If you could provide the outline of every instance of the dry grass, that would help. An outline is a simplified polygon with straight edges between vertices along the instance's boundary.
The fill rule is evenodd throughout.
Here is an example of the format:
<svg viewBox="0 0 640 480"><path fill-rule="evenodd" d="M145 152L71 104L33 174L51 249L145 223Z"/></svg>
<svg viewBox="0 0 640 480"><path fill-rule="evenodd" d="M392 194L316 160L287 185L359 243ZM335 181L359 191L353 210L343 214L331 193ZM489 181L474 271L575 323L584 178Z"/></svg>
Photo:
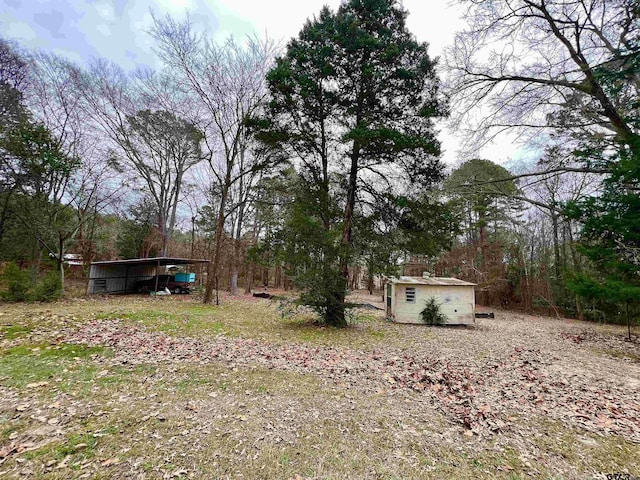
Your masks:
<svg viewBox="0 0 640 480"><path fill-rule="evenodd" d="M337 346L346 351L376 351L394 356L406 353L492 361L517 345L538 349L545 355L559 356L548 369L569 369L571 374L588 375L595 382L620 382L637 391L640 378L640 365L632 359L633 351L618 359L596 342L573 343L559 334L590 329L602 335L618 335L618 330L579 323L499 313L496 320L481 321L476 329L432 328L389 324L371 312L361 312L355 326L343 331L318 327L305 318L281 320L275 305L264 300L226 299L222 307L202 306L192 297L147 298L134 296L62 302L52 305L1 305L0 323L0 478L329 478L333 479L488 478L558 478L569 479L604 478L603 474L619 472L640 475L640 445L620 435L593 432L543 416L514 411L510 429L498 434L471 436L429 397L409 389L390 389L376 383L350 382L317 374L269 368L249 360L240 366L219 361L137 360L134 355L128 362L110 348L67 344L67 334L95 319L123 318L126 323L179 338L213 339L220 335L253 339L286 347L290 345Z"/></svg>

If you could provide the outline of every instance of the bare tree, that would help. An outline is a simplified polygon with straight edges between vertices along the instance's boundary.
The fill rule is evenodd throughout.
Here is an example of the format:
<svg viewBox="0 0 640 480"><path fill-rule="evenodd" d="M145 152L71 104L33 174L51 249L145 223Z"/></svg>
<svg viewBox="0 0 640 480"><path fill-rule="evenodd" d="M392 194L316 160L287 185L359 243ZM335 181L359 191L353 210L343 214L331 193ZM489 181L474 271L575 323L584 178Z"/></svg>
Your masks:
<svg viewBox="0 0 640 480"><path fill-rule="evenodd" d="M568 130L576 138L586 135L605 144L618 143L640 149L637 137L638 127L633 122L629 110L637 107L629 98L637 98L640 86L637 68L632 68L637 57L639 28L637 0L466 0L469 6L466 16L469 28L456 34L455 43L445 54L457 127L466 122L475 135L470 137L469 145L481 144L503 131L515 129L520 133Z"/></svg>
<svg viewBox="0 0 640 480"><path fill-rule="evenodd" d="M262 169L251 170L248 166L252 165L260 165L261 161L259 157L260 153L243 146L239 155L238 168L241 171L247 171L247 174L240 177L230 190L230 196L232 207L229 215L233 240L233 256L231 266L230 293L235 296L238 292L238 280L242 251L242 239L245 233L245 228L246 220L251 214L252 207L251 202L256 185L260 178L262 173Z"/></svg>
<svg viewBox="0 0 640 480"><path fill-rule="evenodd" d="M86 107L116 148L113 160L126 169L133 170L146 189L146 193L153 199L157 213L157 226L162 238L161 254L166 256L168 243L174 231L178 204L181 199L184 177L187 171L202 160L200 131L190 122L181 117L179 109L182 105L177 99L182 99L178 92L170 99L171 84L164 78L158 77L147 71L139 72L130 77L118 67L98 59L93 64L90 71L78 76L78 85L81 89ZM168 112L157 107L172 108ZM149 110L148 106L157 108Z"/></svg>
<svg viewBox="0 0 640 480"><path fill-rule="evenodd" d="M56 55L34 51L26 56L28 68L22 82L24 105L28 112L15 131L10 133L16 139L10 146L12 155L15 160L18 190L21 195L18 208L13 210L14 220L36 239L35 263L34 274L38 271L42 250L57 259L61 282L64 286L64 259L66 246L73 240L82 226L95 217L115 198L115 191L107 181L107 176L110 169L100 152L91 122L80 107L81 99L73 79L76 67L65 59Z"/></svg>
<svg viewBox="0 0 640 480"><path fill-rule="evenodd" d="M60 225L56 229L56 245L49 245L40 237L41 244L57 259L62 285L64 285L64 259L67 245L90 223L117 201L122 188L121 182L114 181L115 172L107 159L106 152L100 146L100 138L98 130L82 104L82 94L77 88L76 78L77 68L71 61L57 55L39 51L31 55L30 73L28 81L26 101L35 117L43 123L51 133L57 148L68 158L76 163L77 167L54 192L49 198L53 207L50 212L50 223ZM63 223L55 221L58 216L68 217Z"/></svg>
<svg viewBox="0 0 640 480"><path fill-rule="evenodd" d="M79 169L72 178L64 202L58 206L58 210L55 214L67 214L70 218L56 229L57 239L56 245L43 244L50 253L57 260L62 287L64 288L64 262L68 244L77 239L79 235L84 233L87 226L96 221L98 217L116 205L124 187L111 181L114 177L114 172L104 160L86 157ZM91 241L92 235L84 235L86 240ZM83 262L89 262L90 258L83 257Z"/></svg>
<svg viewBox="0 0 640 480"><path fill-rule="evenodd" d="M158 208L158 217L157 224L162 238L161 253L164 257L167 253L167 242L172 236L175 227L177 207L180 200L185 173L194 165L202 160L200 145L201 135L194 125L166 111L154 111L144 110L126 118L130 128L127 135L128 143L125 151L128 158L149 189L149 193Z"/></svg>
<svg viewBox="0 0 640 480"><path fill-rule="evenodd" d="M76 88L74 80L74 73L77 67L70 61L58 55L41 51L37 51L31 54L30 72L25 99L26 103L37 119L47 126L56 141L59 148L69 157L79 158L91 153L95 146L96 141L92 138L96 133L85 111L81 107L81 94Z"/></svg>
<svg viewBox="0 0 640 480"><path fill-rule="evenodd" d="M239 190L247 190L246 177L254 172L269 165L272 159L255 157L256 162L250 161L246 155L249 146L247 135L247 120L254 116L262 106L266 96L264 80L275 52L275 45L270 41L251 37L242 45L232 38L219 45L196 33L188 19L180 22L168 16L162 19L156 18L151 33L157 42L157 50L164 63L179 75L181 88L191 93L198 101L199 125L203 132L209 152L209 166L219 191L215 239L204 298L205 303L210 303L215 289L216 303L220 303L218 293L221 249L224 238L232 188L239 183L244 186ZM235 231L242 231L243 215L238 214ZM243 195L238 195L236 207L241 209L244 204Z"/></svg>

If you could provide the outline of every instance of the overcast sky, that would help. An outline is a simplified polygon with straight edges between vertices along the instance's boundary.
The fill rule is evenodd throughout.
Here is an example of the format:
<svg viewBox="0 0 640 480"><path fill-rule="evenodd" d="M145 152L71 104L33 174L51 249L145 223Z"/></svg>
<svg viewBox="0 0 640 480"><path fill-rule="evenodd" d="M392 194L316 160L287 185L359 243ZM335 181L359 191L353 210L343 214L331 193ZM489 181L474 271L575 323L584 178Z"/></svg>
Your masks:
<svg viewBox="0 0 640 480"><path fill-rule="evenodd" d="M82 64L94 56L106 57L128 70L142 64L154 66L155 60L147 32L152 22L151 11L159 15L170 14L182 17L188 9L191 20L217 40L222 40L231 35L238 37L253 33L270 37L285 42L299 31L305 20L319 11L324 4L334 8L339 5L340 0L79 0L0 0L0 35L15 40L28 47L54 51ZM451 0L404 0L403 4L409 12L408 26L418 39L429 43L431 56L437 56L452 42L455 31L462 28L461 9ZM508 163L511 158L518 155L516 147L506 138L499 143L484 149L479 155L502 164ZM445 151L444 159L450 166L458 162L457 152L460 140L442 125L440 138Z"/></svg>

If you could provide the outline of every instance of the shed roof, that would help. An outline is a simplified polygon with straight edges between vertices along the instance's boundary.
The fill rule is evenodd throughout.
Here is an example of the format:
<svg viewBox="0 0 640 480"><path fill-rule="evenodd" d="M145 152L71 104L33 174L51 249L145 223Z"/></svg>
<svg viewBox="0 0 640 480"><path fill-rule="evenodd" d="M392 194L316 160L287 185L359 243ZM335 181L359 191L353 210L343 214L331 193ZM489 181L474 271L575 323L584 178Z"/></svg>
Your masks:
<svg viewBox="0 0 640 480"><path fill-rule="evenodd" d="M418 277L402 276L400 277L390 279L390 282L396 284L416 284L420 285L443 286L474 286L477 284L450 277Z"/></svg>
<svg viewBox="0 0 640 480"><path fill-rule="evenodd" d="M152 257L150 258L140 258L123 260L99 261L92 262L91 265L150 265L155 266L178 265L202 263L209 263L209 260L203 259L195 259L171 257Z"/></svg>

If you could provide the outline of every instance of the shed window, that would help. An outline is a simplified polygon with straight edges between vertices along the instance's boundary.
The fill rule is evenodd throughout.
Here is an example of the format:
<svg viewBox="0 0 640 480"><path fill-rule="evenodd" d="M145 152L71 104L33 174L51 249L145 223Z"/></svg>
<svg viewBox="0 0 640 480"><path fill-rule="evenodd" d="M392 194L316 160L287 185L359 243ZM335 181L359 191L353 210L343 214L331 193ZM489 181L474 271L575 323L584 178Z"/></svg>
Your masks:
<svg viewBox="0 0 640 480"><path fill-rule="evenodd" d="M414 287L406 287L405 291L406 299L406 303L415 303L416 299L416 288Z"/></svg>

